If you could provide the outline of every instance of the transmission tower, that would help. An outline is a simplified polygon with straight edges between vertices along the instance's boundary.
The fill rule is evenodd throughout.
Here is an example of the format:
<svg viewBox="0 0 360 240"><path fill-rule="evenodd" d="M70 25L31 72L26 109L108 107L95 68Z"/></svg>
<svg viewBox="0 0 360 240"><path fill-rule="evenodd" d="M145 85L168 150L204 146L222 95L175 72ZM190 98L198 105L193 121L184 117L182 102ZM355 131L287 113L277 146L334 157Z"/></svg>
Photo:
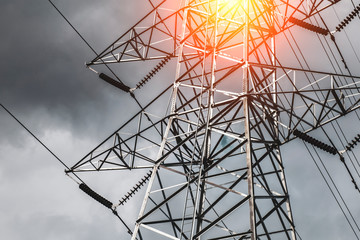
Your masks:
<svg viewBox="0 0 360 240"><path fill-rule="evenodd" d="M121 216L132 239L298 239L298 234L295 229L280 147L295 138L299 138L330 154L337 155L345 161L340 150L331 141L323 142L310 136L312 130L318 129L359 108L359 77L351 73L335 37L353 19L357 17L360 7L355 8L345 20L331 30L321 15L340 4L338 0L185 0L179 1L161 0L149 0L150 12L86 65L99 74L100 78L127 93L136 100L141 109L109 137L71 168L67 173L119 170L150 170L122 199L113 204L97 195L83 183L80 188L114 211L123 205L142 188L145 194L135 223L129 223ZM330 61L339 61L340 65L332 71L309 67L295 44L284 47L287 43L293 41L292 29L298 30L328 44L320 52L335 51ZM176 61L175 78L173 83L146 105L141 105L136 97L142 90L169 61ZM118 78L109 71L115 63L157 61L153 70L137 83ZM98 70L99 65L108 66L104 73ZM170 97L169 105L164 104L166 97ZM355 187L356 182L348 169Z"/></svg>

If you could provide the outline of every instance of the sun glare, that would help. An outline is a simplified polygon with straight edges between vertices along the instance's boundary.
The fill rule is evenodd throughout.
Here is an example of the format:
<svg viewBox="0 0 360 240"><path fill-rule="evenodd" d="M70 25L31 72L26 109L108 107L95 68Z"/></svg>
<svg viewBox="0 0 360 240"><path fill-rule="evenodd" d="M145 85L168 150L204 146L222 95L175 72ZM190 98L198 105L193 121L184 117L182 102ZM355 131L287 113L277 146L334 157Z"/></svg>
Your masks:
<svg viewBox="0 0 360 240"><path fill-rule="evenodd" d="M218 0L220 4L237 4L245 1L243 0Z"/></svg>
<svg viewBox="0 0 360 240"><path fill-rule="evenodd" d="M246 0L218 0L220 4L226 3L229 4L237 4L242 3Z"/></svg>
<svg viewBox="0 0 360 240"><path fill-rule="evenodd" d="M231 11L233 10L231 9L236 9L236 11L243 11L244 7L244 4L246 0L218 0L218 3L221 9L225 10L226 12L230 10Z"/></svg>

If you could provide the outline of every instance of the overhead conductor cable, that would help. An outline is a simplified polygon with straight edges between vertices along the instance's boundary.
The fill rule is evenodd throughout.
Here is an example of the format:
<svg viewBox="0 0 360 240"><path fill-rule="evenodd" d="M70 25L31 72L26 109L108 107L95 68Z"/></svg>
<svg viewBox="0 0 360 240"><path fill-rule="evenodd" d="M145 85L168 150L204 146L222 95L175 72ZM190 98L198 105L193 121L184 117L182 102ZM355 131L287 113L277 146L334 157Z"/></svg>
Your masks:
<svg viewBox="0 0 360 240"><path fill-rule="evenodd" d="M130 229L127 225L120 217L116 211L116 209L112 209L113 204L108 200L98 194L87 186L84 182L78 175L73 172L72 173L80 182L80 183L76 181L79 184L79 188L97 201L108 208L112 210L112 211L120 220L127 229L129 234L133 234L132 233ZM70 171L70 168L56 155L38 138L13 114L2 104L0 102L0 106L12 117L33 137L50 153L67 169ZM72 179L75 181L73 178L70 179Z"/></svg>

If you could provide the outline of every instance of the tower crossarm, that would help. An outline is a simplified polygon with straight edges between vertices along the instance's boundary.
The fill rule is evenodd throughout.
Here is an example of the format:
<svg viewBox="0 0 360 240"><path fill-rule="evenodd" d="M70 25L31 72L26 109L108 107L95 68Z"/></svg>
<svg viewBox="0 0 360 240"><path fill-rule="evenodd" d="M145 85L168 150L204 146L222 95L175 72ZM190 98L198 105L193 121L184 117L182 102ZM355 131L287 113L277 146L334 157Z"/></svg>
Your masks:
<svg viewBox="0 0 360 240"><path fill-rule="evenodd" d="M359 91L360 83L360 77L351 75L333 73L324 71L310 70L281 66L273 66L261 64L250 63L252 71L251 91L249 93L258 108L257 113L257 120L265 122L260 118L266 118L271 119L273 115L277 114L278 118L276 120L279 130L280 141L284 143L291 137L293 130L299 127L306 131L310 131L320 127L349 113L359 108L360 104L360 95ZM277 77L274 81L270 80L267 74L261 74L264 70L271 71L276 71ZM274 91L274 84L278 84L278 88ZM268 117L264 112L269 111ZM273 100L276 95L277 101Z"/></svg>
<svg viewBox="0 0 360 240"><path fill-rule="evenodd" d="M176 56L180 44L191 37L193 41L189 41L185 44L199 51L202 48L203 40L197 36L196 32L203 31L207 19L211 22L215 15L208 15L205 6L208 1L190 1L188 5L179 7L174 1L166 0L161 1L150 1L150 11L127 31L118 38L87 64L89 66L101 64L105 64L162 59L168 56ZM266 33L263 37L264 41L260 41L255 45L261 45L270 37L278 34L292 27L294 24L288 21L294 16L302 20L310 18L314 15L325 10L339 1L330 2L324 0L304 3L304 1L288 1L282 0L273 6L264 2L258 4L257 8L261 9L258 13L254 12L257 17L252 17L249 24L250 28L256 31ZM228 30L226 33L219 33L220 39L217 47L226 49L236 47L236 45L229 46L225 46L231 38L243 31L244 26L244 21L239 18L234 18L234 15L230 15L231 11L227 11L230 13L219 18L222 22L226 23ZM186 26L187 33L185 38L181 39L180 33L185 9L189 9L189 17L192 18L193 23ZM272 26L270 28L270 12L274 10L277 17ZM239 5L235 8L239 15L244 10L244 7ZM190 56L196 56L196 52L191 53L186 53ZM227 10L227 4L220 8ZM253 51L260 46L254 46ZM210 3L216 1L211 0Z"/></svg>
<svg viewBox="0 0 360 240"><path fill-rule="evenodd" d="M174 55L178 39L178 29L173 27L178 25L181 19L184 8L177 9L178 5L173 3L169 4L172 1L166 0L162 0L156 5L150 1L150 6L151 10L133 26L87 64L88 66L100 64L106 64L124 62L160 59L170 55Z"/></svg>

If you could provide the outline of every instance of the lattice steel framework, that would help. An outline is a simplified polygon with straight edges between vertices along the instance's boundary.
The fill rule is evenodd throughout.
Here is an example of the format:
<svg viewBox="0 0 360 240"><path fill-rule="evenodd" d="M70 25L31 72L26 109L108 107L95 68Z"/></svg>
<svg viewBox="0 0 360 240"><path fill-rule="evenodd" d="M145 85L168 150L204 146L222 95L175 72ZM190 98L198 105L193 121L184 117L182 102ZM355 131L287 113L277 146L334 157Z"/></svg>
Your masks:
<svg viewBox="0 0 360 240"><path fill-rule="evenodd" d="M152 10L135 25L89 63L89 67L94 68L98 65L159 59L166 59L151 72L135 88L120 88L135 97L137 91L158 72L168 60L176 61L175 81L108 138L71 168L70 172L151 169L151 173L140 183L149 182L131 239L297 239L289 198L280 146L295 138L294 131L309 132L359 108L359 77L348 74L310 69L298 64L291 64L292 53L282 53L277 48L280 40L289 29L302 27L322 35L335 36L317 22L319 15L340 1L302 0L209 0L157 1L149 0ZM165 109L164 96L171 92L171 99L165 114L158 109ZM117 204L122 205L139 189L140 184Z"/></svg>

